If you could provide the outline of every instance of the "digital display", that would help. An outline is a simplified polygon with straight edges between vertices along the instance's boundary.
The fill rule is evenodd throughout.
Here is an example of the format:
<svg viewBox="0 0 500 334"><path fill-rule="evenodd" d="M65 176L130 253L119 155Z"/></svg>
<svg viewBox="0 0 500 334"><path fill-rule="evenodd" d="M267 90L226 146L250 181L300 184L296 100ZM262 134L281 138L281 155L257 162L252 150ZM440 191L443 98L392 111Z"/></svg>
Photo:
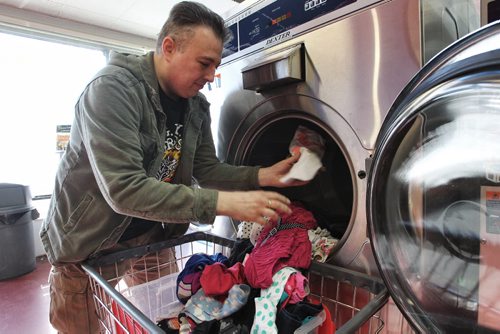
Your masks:
<svg viewBox="0 0 500 334"><path fill-rule="evenodd" d="M281 0L277 0L247 16L230 26L232 31L236 30L236 26L239 25L239 50L242 50L262 41L314 19L350 4L356 2L356 0L303 0L299 1ZM231 45L232 49L235 49L235 45Z"/></svg>

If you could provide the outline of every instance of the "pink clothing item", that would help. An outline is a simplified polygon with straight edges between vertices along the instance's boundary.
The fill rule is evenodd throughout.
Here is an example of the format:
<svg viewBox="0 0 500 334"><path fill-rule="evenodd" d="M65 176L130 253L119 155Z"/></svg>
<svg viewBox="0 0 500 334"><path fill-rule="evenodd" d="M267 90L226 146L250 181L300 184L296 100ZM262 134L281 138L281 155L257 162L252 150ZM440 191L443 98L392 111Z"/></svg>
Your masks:
<svg viewBox="0 0 500 334"><path fill-rule="evenodd" d="M273 222L265 226L260 235L254 248L247 258L245 262L244 270L245 276L251 287L264 289L268 288L272 283L273 274L277 272L284 267L302 268L307 269L310 265L312 248L307 231L317 227L316 220L310 211L306 210L300 203L295 202L289 207L293 210L291 214L283 217L280 223L281 227L291 224L296 224L301 227L297 227L278 229L273 236L272 229L278 226L278 222Z"/></svg>
<svg viewBox="0 0 500 334"><path fill-rule="evenodd" d="M239 262L227 269L223 263L216 262L214 264L205 266L200 278L201 286L206 296L225 296L233 286L233 285L246 283L244 276L243 265Z"/></svg>
<svg viewBox="0 0 500 334"><path fill-rule="evenodd" d="M288 280L285 286L284 290L288 296L286 300L280 305L282 310L286 305L291 304L295 304L301 301L303 301L306 296L309 295L309 290L308 281L306 277L299 272L291 275Z"/></svg>
<svg viewBox="0 0 500 334"><path fill-rule="evenodd" d="M201 288L200 283L201 271L196 271L198 272L194 272L184 275L178 284L177 296L180 301L184 303L194 294Z"/></svg>

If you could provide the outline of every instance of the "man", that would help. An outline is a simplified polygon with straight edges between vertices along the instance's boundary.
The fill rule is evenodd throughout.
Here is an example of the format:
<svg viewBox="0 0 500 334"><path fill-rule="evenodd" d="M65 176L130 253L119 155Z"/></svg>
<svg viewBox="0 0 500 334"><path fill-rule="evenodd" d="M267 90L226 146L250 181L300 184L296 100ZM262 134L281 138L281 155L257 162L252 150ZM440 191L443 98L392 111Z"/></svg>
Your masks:
<svg viewBox="0 0 500 334"><path fill-rule="evenodd" d="M266 168L227 165L217 160L210 128L209 104L199 90L208 82L213 82L216 68L220 64L223 45L227 34L222 18L202 5L191 2L181 2L174 7L158 38L156 51L143 56L113 54L107 66L98 73L85 89L75 107L75 118L68 147L59 167L49 212L40 233L48 258L53 265L50 277L51 293L50 321L60 333L93 333L99 330L87 277L78 264L92 256L178 236L186 232L190 221L213 223L216 215L226 215L242 221L253 221L264 224L269 220L290 212L288 199L277 192L257 190L263 186L281 187L304 184L300 181L285 185L279 181L297 160L298 156L286 159ZM160 255L169 260L174 255L168 250ZM202 188L192 186L193 177ZM140 276L132 284L142 281Z"/></svg>

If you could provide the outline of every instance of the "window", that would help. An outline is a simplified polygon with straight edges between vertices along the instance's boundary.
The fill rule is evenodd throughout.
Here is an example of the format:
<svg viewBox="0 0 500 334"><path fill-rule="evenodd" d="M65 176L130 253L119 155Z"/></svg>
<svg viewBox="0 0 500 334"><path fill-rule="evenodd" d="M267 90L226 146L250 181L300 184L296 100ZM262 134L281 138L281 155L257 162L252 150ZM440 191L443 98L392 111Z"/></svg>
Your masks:
<svg viewBox="0 0 500 334"><path fill-rule="evenodd" d="M57 146L57 126L73 124L74 106L81 92L92 77L106 62L106 55L104 51L0 33L0 93L0 149L1 159L0 168L1 182L22 184L30 186L32 196L48 195L52 193L55 175L61 152ZM43 217L44 212L39 209Z"/></svg>

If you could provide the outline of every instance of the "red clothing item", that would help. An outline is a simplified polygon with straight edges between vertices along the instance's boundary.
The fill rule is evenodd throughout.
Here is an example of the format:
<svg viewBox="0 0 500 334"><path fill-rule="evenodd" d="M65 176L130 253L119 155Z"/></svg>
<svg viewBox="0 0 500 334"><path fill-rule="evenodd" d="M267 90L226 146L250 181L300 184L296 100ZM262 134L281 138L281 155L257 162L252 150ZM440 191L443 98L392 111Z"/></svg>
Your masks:
<svg viewBox="0 0 500 334"><path fill-rule="evenodd" d="M316 220L310 211L306 210L300 203L295 202L291 204L292 213L282 218L281 225L286 224L298 224L302 226L278 230L275 235L268 237L272 229L278 225L278 222L273 222L265 226L261 233L253 250L248 256L244 265L244 274L251 287L264 289L267 288L272 284L272 275L284 267L302 268L306 269L310 266L312 247L308 235L307 230L317 228Z"/></svg>
<svg viewBox="0 0 500 334"><path fill-rule="evenodd" d="M326 318L325 316L325 321L319 326L318 330L318 334L335 334L336 332L336 328L335 324L331 318L331 314L329 309L328 308L324 303L323 305L323 309L325 312Z"/></svg>
<svg viewBox="0 0 500 334"><path fill-rule="evenodd" d="M236 284L241 284L246 283L244 276L243 267L242 263L238 262L228 269L223 263L215 263L211 265L206 265L200 277L200 283L205 295L213 297L218 296L225 296L232 287Z"/></svg>

